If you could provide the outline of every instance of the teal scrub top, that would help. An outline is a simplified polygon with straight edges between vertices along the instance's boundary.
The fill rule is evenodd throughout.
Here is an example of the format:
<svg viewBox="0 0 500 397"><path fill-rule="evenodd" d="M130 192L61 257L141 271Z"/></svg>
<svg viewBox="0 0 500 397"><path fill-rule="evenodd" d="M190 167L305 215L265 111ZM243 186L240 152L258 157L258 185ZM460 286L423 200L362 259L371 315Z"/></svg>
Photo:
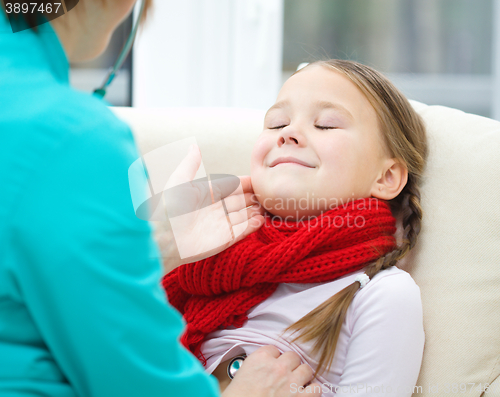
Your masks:
<svg viewBox="0 0 500 397"><path fill-rule="evenodd" d="M119 397L134 396L219 396L218 383L178 341L186 323L168 303L160 282L162 272L157 248L152 238L150 224L136 217L129 189L128 168L139 156L129 127L114 116L101 100L69 88L69 63L61 44L49 23L39 26L39 33L29 30L13 34L0 6L0 354L0 396L81 396Z"/></svg>

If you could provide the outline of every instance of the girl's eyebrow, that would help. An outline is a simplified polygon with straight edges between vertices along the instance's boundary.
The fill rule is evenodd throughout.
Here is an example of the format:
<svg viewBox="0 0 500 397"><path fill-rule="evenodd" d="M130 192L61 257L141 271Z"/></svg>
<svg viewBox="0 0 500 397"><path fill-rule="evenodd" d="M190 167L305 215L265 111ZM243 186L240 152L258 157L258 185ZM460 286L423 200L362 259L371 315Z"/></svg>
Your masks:
<svg viewBox="0 0 500 397"><path fill-rule="evenodd" d="M289 102L287 101L281 101L274 104L274 105L270 107L266 113L265 117L267 117L268 113L272 111L272 110L281 109L281 108L289 106Z"/></svg>
<svg viewBox="0 0 500 397"><path fill-rule="evenodd" d="M350 112L343 105L336 103L332 103L328 101L318 101L314 104L318 107L324 109L334 109L344 114L345 115L353 121L354 121L354 118Z"/></svg>
<svg viewBox="0 0 500 397"><path fill-rule="evenodd" d="M321 101L317 101L313 104L318 107L324 109L333 109L337 110L345 115L352 120L354 120L354 118L350 112L345 107L340 104L336 103L332 103L328 101L323 101L319 100ZM265 116L267 117L268 113L272 111L273 110L284 108L289 106L289 102L285 100L286 101L281 101L276 103L267 111Z"/></svg>

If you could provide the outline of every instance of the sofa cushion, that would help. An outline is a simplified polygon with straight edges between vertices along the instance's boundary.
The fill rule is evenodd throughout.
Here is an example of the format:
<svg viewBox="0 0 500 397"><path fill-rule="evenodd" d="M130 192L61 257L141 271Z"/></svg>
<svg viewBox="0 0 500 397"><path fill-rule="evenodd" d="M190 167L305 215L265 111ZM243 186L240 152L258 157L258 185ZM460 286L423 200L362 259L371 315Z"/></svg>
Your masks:
<svg viewBox="0 0 500 397"><path fill-rule="evenodd" d="M462 393L465 388L467 395L481 396L478 385L492 382L500 375L500 122L441 106L429 106L416 102L411 103L423 117L427 127L430 150L428 163L421 191L424 216L421 233L417 245L398 266L409 272L420 287L423 305L426 340L423 361L418 382L424 390L414 396L432 396ZM476 383L471 394L472 383Z"/></svg>

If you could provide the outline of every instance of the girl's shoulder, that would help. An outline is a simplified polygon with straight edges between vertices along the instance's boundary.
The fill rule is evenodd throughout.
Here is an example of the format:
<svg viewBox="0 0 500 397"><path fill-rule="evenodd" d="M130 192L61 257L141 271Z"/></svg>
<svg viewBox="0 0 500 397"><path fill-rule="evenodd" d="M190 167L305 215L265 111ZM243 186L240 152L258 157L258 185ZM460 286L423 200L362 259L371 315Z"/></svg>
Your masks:
<svg viewBox="0 0 500 397"><path fill-rule="evenodd" d="M416 291L420 292L419 288L409 273L399 268L392 266L377 273L365 286L357 292L355 297L361 297L375 293L382 293L386 295L398 294L408 290ZM308 290L315 290L315 294L322 290L326 291L330 296L355 282L356 277L364 273L364 269L350 273L332 281L306 284L294 283L279 284L288 291L297 293L304 292Z"/></svg>
<svg viewBox="0 0 500 397"><path fill-rule="evenodd" d="M409 273L396 267L391 267L376 274L365 286L357 291L349 308L349 316L355 316L361 313L381 311L386 313L388 311L398 312L407 308L412 308L416 311L421 311L421 302L420 289ZM273 301L280 301L284 304L290 304L294 301L294 305L305 306L304 310L310 311L318 305L348 286L355 282L357 276L364 273L364 269L343 276L333 281L310 284L300 284L292 283L280 284L277 291L269 299Z"/></svg>
<svg viewBox="0 0 500 397"><path fill-rule="evenodd" d="M359 290L355 297L359 299L365 299L369 296L375 295L379 298L383 296L391 299L400 298L404 296L418 296L420 299L420 289L409 273L399 268L393 266L378 273L365 285L365 287ZM350 275L354 280L358 275L363 273L363 270Z"/></svg>
<svg viewBox="0 0 500 397"><path fill-rule="evenodd" d="M388 320L397 318L401 320L412 321L421 321L422 315L422 306L420 289L409 273L396 267L392 267L379 272L365 286L356 293L348 310L351 325L355 322L360 320L364 322L375 318L384 317Z"/></svg>

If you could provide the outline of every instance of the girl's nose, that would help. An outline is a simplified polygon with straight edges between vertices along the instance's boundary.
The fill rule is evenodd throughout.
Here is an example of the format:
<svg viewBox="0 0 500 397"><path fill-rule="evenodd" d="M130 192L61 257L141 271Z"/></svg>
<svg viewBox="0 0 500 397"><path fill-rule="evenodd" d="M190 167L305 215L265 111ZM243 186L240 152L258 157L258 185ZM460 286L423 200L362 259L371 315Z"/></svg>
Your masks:
<svg viewBox="0 0 500 397"><path fill-rule="evenodd" d="M278 142L277 143L279 147L280 147L285 144L290 144L300 146L305 146L305 137L301 134L295 129L289 127L285 127L282 131L278 138Z"/></svg>

